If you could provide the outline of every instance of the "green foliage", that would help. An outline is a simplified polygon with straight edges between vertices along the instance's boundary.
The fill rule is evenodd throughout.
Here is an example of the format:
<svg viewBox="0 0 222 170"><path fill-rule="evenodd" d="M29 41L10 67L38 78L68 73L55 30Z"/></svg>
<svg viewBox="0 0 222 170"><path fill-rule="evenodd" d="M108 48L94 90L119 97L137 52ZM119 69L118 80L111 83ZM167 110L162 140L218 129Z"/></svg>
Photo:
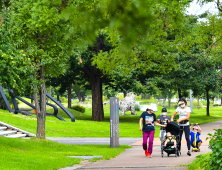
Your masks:
<svg viewBox="0 0 222 170"><path fill-rule="evenodd" d="M11 41L15 45L17 49L22 49L31 60L34 67L38 70L40 66L45 66L45 75L52 75L57 76L64 73L69 56L72 54L70 41L65 41L64 37L69 29L69 24L62 19L59 11L62 6L62 1L38 0L31 0L29 1L23 0L19 1L12 1L11 6L12 13L10 22L11 24L10 30L12 38Z"/></svg>
<svg viewBox="0 0 222 170"><path fill-rule="evenodd" d="M68 101L69 100L65 97L61 97L58 99L60 99L62 103L67 103Z"/></svg>
<svg viewBox="0 0 222 170"><path fill-rule="evenodd" d="M26 87L30 87L30 85L32 89L34 83L35 83L32 76L30 76L34 74L35 70L32 66L32 64L29 56L27 56L23 50L20 50L16 49L15 45L11 41L12 36L11 31L12 24L11 21L12 17L11 16L11 11L4 7L2 10L2 16L4 19L2 20L2 24L0 24L0 33L1 31L0 38L0 84L7 88L8 86L13 89L17 94L17 95L21 94L25 91Z"/></svg>
<svg viewBox="0 0 222 170"><path fill-rule="evenodd" d="M221 104L213 104L213 106L221 106Z"/></svg>
<svg viewBox="0 0 222 170"><path fill-rule="evenodd" d="M194 108L198 108L198 101L193 101L193 106ZM203 102L199 102L199 108L203 108L204 104L203 106Z"/></svg>
<svg viewBox="0 0 222 170"><path fill-rule="evenodd" d="M188 165L189 168L187 169L191 170L204 169L208 170L206 169L209 169L209 161L211 158L211 156L212 152L210 152L205 154L201 154L197 156L196 157L196 158L192 163Z"/></svg>
<svg viewBox="0 0 222 170"><path fill-rule="evenodd" d="M140 105L139 104L135 104L135 111L140 111Z"/></svg>
<svg viewBox="0 0 222 170"><path fill-rule="evenodd" d="M94 56L93 63L95 65L105 73L111 75L114 71L128 74L133 69L141 67L144 73L149 70L155 69L159 71L164 71L172 69L174 66L174 56L168 52L177 49L178 42L173 40L177 39L176 33L183 24L185 7L189 4L188 0L177 1L161 0L156 1L148 0L129 1L125 0L120 1L118 0L97 0L95 1L88 1L83 3L83 1L71 2L62 10L62 15L66 20L70 20L72 24L69 35L79 35L74 44L80 47L84 46L86 43L95 41L97 34L106 33L109 35L108 39L115 48L109 51L100 51Z"/></svg>
<svg viewBox="0 0 222 170"><path fill-rule="evenodd" d="M137 100L141 100L141 96L139 96L135 94L135 99Z"/></svg>
<svg viewBox="0 0 222 170"><path fill-rule="evenodd" d="M207 134L210 136L209 147L212 151L212 154L210 156L209 165L205 168L208 169L212 170L216 169L220 169L222 166L222 129L216 129L214 134Z"/></svg>
<svg viewBox="0 0 222 170"><path fill-rule="evenodd" d="M72 109L78 111L82 113L85 113L85 107L83 106L78 105L74 105L73 107L72 105Z"/></svg>
<svg viewBox="0 0 222 170"><path fill-rule="evenodd" d="M141 105L153 103L155 103L159 100L157 100L153 97L149 98L151 99L142 100L141 104L140 102Z"/></svg>

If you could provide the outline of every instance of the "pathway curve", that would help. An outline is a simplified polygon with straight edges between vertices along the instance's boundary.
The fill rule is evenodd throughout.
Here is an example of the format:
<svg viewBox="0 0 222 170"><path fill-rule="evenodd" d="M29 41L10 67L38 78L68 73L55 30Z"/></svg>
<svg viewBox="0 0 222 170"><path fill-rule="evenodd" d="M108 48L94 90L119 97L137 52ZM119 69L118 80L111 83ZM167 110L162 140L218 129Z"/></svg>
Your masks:
<svg viewBox="0 0 222 170"><path fill-rule="evenodd" d="M96 162L90 162L84 161L83 165L76 165L72 167L63 168L62 170L86 169L90 169L117 170L121 170L125 169L134 170L169 170L167 169L174 170L185 170L187 166L178 167L178 165L191 163L197 155L204 153L210 152L210 149L208 147L209 141L204 140L208 135L208 133L214 133L214 129L219 129L222 124L222 120L220 121L214 122L201 125L202 132L201 137L203 141L200 152L192 152L191 156L186 155L187 151L186 142L184 138L182 140L182 145L181 149L182 155L179 157L175 157L174 155L170 155L168 158L166 153L162 159L161 155L160 142L158 138L155 138L154 143L152 158L145 157L141 144L142 144L142 140L132 143L132 148L128 149L115 158L108 160L103 160Z"/></svg>

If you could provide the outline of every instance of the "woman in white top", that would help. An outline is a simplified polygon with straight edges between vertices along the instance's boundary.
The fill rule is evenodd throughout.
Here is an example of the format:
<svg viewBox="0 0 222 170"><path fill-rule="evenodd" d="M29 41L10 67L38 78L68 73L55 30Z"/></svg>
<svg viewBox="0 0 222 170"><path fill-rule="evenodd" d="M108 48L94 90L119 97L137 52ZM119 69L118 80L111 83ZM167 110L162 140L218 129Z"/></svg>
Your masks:
<svg viewBox="0 0 222 170"><path fill-rule="evenodd" d="M179 119L176 121L179 123L180 129L180 140L178 144L179 146L179 151L181 155L181 142L183 131L185 132L185 136L187 144L187 146L188 150L187 155L191 156L190 149L190 129L189 125L190 111L191 113L190 107L188 107L186 106L187 102L186 102L185 98L180 98L178 102L179 105L171 117L171 121L173 121L174 116L178 113L179 113Z"/></svg>

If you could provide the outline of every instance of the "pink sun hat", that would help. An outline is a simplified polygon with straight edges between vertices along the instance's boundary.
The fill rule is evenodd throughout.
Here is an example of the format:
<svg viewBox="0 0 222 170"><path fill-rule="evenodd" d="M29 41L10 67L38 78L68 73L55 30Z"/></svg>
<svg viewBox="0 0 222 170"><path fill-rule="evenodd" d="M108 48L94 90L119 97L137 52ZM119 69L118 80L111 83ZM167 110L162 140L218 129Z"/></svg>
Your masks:
<svg viewBox="0 0 222 170"><path fill-rule="evenodd" d="M198 130L198 128L199 127L195 126L192 128Z"/></svg>

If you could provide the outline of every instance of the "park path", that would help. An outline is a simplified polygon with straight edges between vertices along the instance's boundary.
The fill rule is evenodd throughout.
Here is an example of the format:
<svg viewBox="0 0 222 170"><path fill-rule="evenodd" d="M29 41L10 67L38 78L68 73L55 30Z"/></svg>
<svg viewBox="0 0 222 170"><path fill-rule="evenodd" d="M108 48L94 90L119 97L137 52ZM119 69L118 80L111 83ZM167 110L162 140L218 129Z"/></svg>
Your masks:
<svg viewBox="0 0 222 170"><path fill-rule="evenodd" d="M186 142L184 138L182 140L182 144L181 149L182 155L179 157L175 157L174 155L170 155L168 158L166 153L162 159L161 155L160 142L158 138L154 138L154 144L152 158L145 157L142 147L142 140L132 143L132 148L128 149L115 158L113 158L110 160L102 160L97 162L93 162L83 161L83 165L77 165L70 167L60 169L63 170L86 169L90 170L94 169L113 170L120 170L124 169L135 170L169 170L167 169L174 170L184 170L188 167L184 166L178 166L178 165L191 163L195 158L198 154L206 153L212 151L208 147L209 142L206 138L208 133L214 133L214 129L218 129L221 128L222 120L214 122L205 124L200 126L202 130L201 138L203 141L200 152L192 152L190 157L186 155L187 151Z"/></svg>

